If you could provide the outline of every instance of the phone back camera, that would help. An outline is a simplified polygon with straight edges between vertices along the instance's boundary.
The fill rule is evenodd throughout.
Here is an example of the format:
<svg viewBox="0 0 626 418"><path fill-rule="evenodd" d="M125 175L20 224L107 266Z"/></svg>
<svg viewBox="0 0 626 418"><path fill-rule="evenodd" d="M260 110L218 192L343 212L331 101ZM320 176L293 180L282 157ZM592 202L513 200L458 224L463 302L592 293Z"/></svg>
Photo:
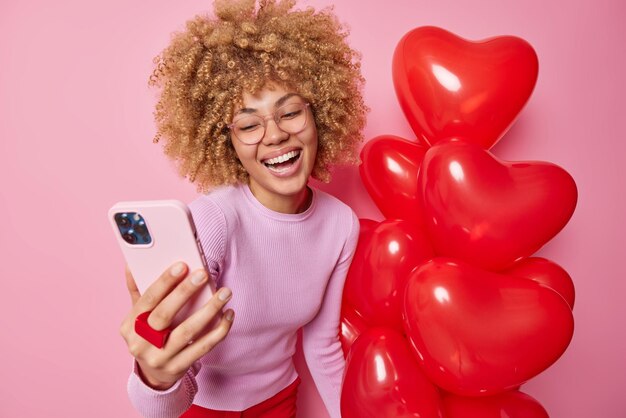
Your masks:
<svg viewBox="0 0 626 418"><path fill-rule="evenodd" d="M114 215L115 222L122 237L126 242L132 245L143 245L150 244L152 240L144 219L138 212L119 212Z"/></svg>

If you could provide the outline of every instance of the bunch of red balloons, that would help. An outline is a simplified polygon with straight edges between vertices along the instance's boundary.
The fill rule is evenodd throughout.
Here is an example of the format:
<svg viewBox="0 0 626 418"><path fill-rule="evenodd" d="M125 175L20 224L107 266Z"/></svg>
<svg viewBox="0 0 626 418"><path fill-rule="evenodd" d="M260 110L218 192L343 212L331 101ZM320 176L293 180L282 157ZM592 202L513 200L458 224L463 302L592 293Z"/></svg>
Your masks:
<svg viewBox="0 0 626 418"><path fill-rule="evenodd" d="M383 222L361 219L361 237L344 289L341 338L347 361L341 400L343 418L522 418L549 417L538 401L518 390L521 385L553 364L569 345L573 332L574 287L568 272L550 260L531 256L564 227L574 211L578 194L574 180L565 170L549 162L500 160L488 150L504 135L528 100L536 83L538 64L534 49L519 37L503 36L472 43L436 27L421 27L408 32L397 45L393 60L394 83L401 106L417 137L415 142L392 136L374 137L362 150L361 176L366 188L386 218Z"/></svg>

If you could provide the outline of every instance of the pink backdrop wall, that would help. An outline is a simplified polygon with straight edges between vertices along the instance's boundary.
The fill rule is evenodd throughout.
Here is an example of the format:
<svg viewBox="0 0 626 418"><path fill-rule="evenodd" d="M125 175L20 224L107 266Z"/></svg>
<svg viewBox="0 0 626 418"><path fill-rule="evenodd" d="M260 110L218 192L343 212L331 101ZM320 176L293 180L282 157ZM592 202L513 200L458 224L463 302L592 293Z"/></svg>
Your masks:
<svg viewBox="0 0 626 418"><path fill-rule="evenodd" d="M117 329L129 306L121 257L105 218L107 207L121 199L175 198L190 202L195 196L194 188L177 177L158 146L151 144L153 93L146 88L153 58L167 42L170 32L181 27L186 19L209 8L209 1L89 2L75 0L58 2L4 0L0 6L0 275L2 286L0 293L0 417L136 417L125 395L125 383L132 363ZM561 264L573 277L577 290L575 336L568 350L554 366L524 386L524 390L540 401L555 418L626 417L626 326L624 244L626 201L624 190L626 148L623 131L626 61L624 50L626 8L621 0L431 1L339 1L335 12L352 27L351 44L362 52L366 100L371 109L365 138L385 133L413 137L400 111L392 86L390 64L395 44L405 32L420 25L437 25L473 40L507 33L523 37L535 47L541 64L536 90L516 125L492 151L501 158L515 160L545 160L561 165L573 175L581 193L577 210L567 227L538 253ZM335 183L324 188L352 205L359 217L382 218L361 185L355 168L339 170ZM299 356L298 364L306 380L299 401L301 418L324 417L323 406ZM308 0L302 5L327 6L330 0Z"/></svg>

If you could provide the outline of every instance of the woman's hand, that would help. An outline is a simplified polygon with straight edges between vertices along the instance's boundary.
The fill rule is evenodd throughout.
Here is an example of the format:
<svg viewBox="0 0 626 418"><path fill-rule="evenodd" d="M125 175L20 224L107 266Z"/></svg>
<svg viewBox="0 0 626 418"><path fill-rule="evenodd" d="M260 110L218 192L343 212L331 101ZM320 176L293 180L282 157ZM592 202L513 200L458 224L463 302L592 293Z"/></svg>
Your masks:
<svg viewBox="0 0 626 418"><path fill-rule="evenodd" d="M134 329L135 318L143 312L152 311L148 319L148 324L157 331L169 327L176 314L191 297L208 282L208 273L202 269L187 275L187 266L183 263L177 263L164 273L141 295L127 266L126 271L126 279L133 306L120 327L120 333L127 343L129 351L137 361L142 379L149 386L158 390L165 390L173 386L186 372L193 363L211 350L226 337L232 325L233 310L226 311L219 322L210 331L200 334L230 299L231 293L229 289L222 288L201 308L172 330L163 348L157 348L137 334Z"/></svg>

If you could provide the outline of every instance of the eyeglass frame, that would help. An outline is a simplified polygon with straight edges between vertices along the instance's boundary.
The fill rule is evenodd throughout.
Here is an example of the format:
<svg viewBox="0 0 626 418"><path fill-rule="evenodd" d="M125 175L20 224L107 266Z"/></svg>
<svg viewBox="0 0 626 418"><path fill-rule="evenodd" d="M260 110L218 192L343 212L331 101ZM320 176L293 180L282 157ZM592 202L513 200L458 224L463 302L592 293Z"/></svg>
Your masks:
<svg viewBox="0 0 626 418"><path fill-rule="evenodd" d="M301 132L306 128L309 116L308 115L309 111L305 113L305 121L302 127L299 131L295 132L288 132L284 130L280 127L278 118L277 117L277 112L283 107L291 105L296 103L290 103L282 105L273 112L264 116L256 114L250 116L257 116L263 120L263 133L258 141L251 143L245 142L238 137L233 128L235 123L235 120L230 124L226 125L230 132L236 137L238 141L245 145L255 145L262 141L265 136L267 129L267 125L266 121L269 119L273 119L278 129L285 133L292 135L297 134ZM305 109L310 108L310 103L308 102L300 103Z"/></svg>

